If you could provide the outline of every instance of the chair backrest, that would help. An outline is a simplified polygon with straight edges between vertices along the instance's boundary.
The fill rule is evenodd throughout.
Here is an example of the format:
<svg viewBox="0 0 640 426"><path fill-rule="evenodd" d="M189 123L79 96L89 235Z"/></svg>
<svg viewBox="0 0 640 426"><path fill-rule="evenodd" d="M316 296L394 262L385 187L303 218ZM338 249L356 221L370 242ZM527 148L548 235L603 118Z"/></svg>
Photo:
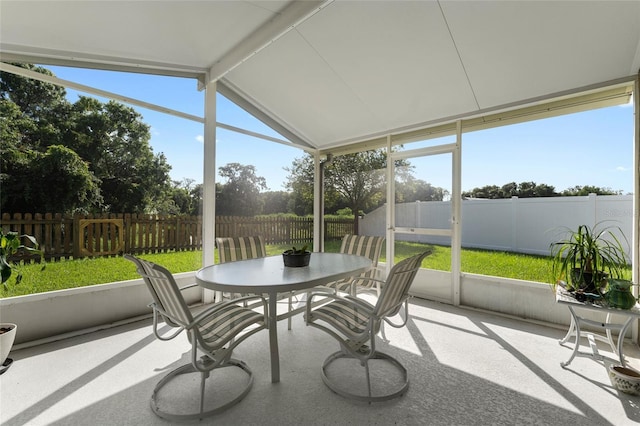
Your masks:
<svg viewBox="0 0 640 426"><path fill-rule="evenodd" d="M266 256L266 250L264 240L262 236L250 236L246 237L234 237L216 238L216 245L218 250L219 260L220 263L224 263L239 260L258 258Z"/></svg>
<svg viewBox="0 0 640 426"><path fill-rule="evenodd" d="M372 268L358 276L365 277L375 278L377 275L377 267L383 242L385 241L385 237L360 235L354 235L348 234L343 237L340 253L358 255L366 257L372 260Z"/></svg>
<svg viewBox="0 0 640 426"><path fill-rule="evenodd" d="M424 258L433 252L429 250L424 252L403 260L393 266L386 280L379 298L375 307L374 313L379 317L386 316L392 316L398 313L401 307L403 302L407 297L409 289L419 269Z"/></svg>
<svg viewBox="0 0 640 426"><path fill-rule="evenodd" d="M386 238L377 236L355 235L346 234L343 238L340 250L340 253L347 254L351 254L363 256L371 259L373 263L373 267L377 266L383 242Z"/></svg>
<svg viewBox="0 0 640 426"><path fill-rule="evenodd" d="M179 327L191 323L193 318L189 309L171 272L159 265L133 256L125 253L124 258L134 263L137 267L137 271L141 275L149 290L157 307L167 314L164 317L167 324L173 327Z"/></svg>

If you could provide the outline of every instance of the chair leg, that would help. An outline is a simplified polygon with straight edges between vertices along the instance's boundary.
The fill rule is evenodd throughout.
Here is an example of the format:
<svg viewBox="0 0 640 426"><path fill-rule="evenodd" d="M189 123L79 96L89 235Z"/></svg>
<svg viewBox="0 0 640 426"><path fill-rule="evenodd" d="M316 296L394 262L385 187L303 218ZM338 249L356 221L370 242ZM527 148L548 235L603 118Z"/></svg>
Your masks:
<svg viewBox="0 0 640 426"><path fill-rule="evenodd" d="M201 375L201 379L200 398L200 415L202 415L204 411L204 403L205 385L205 381L209 376L209 372L203 372Z"/></svg>
<svg viewBox="0 0 640 426"><path fill-rule="evenodd" d="M351 387L347 385L338 386L336 382L327 375L327 369L336 359L344 358L357 359L343 351L338 351L328 356L322 365L321 374L323 381L328 388L334 392L342 396L347 398L365 402L379 402L389 400L403 395L407 390L409 386L409 380L407 371L401 363L391 356L381 352L376 351L374 355L360 363L364 364L367 383L367 395L355 393L350 391ZM371 388L369 365L368 361L372 359L385 360L397 370L402 375L402 380L398 388L390 392L378 395L373 395Z"/></svg>
<svg viewBox="0 0 640 426"><path fill-rule="evenodd" d="M211 373L207 371L203 372L196 369L192 363L181 366L170 372L158 382L153 392L151 399L151 408L155 414L164 419L175 422L180 421L200 419L219 413L227 409L241 401L248 393L252 387L253 383L253 374L250 368L242 361L232 358L222 365L216 368L236 367L242 370L247 376L247 381L243 389L231 400L219 406L213 408L204 412L204 400L206 380ZM182 414L169 412L159 408L168 404L159 403L159 393L164 386L177 376L190 373L200 373L201 375L199 412Z"/></svg>
<svg viewBox="0 0 640 426"><path fill-rule="evenodd" d="M290 291L288 298L288 314L289 312L288 321L288 330L291 330L292 322L291 314L292 308L292 294Z"/></svg>
<svg viewBox="0 0 640 426"><path fill-rule="evenodd" d="M369 364L368 360L365 360L364 363L365 370L367 383L367 388L369 400L369 403L371 403L372 394L371 389L371 382L370 377Z"/></svg>

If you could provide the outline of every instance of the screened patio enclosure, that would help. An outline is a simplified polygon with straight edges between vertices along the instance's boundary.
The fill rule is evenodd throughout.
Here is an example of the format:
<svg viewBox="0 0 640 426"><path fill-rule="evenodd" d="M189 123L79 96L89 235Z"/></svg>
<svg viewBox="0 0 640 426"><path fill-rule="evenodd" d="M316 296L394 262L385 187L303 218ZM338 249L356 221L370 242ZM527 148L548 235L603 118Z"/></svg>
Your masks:
<svg viewBox="0 0 640 426"><path fill-rule="evenodd" d="M444 148L452 157L452 227L447 232L453 247L452 272L447 280L449 302L460 304L460 237L460 153L465 132L628 102L633 92L637 92L640 63L640 2L626 2L380 1L283 1L137 2L3 1L0 5L0 70L11 71L10 62L25 62L194 78L194 87L205 91L203 162L204 172L204 265L212 263L214 249L216 92L220 93L277 131L288 143L316 156L316 178L326 156L394 146L446 135L455 135L456 142ZM635 101L633 267L634 281L638 279L639 134L637 95ZM315 246L320 247L321 187L316 182ZM397 228L389 222L386 240L392 242Z"/></svg>

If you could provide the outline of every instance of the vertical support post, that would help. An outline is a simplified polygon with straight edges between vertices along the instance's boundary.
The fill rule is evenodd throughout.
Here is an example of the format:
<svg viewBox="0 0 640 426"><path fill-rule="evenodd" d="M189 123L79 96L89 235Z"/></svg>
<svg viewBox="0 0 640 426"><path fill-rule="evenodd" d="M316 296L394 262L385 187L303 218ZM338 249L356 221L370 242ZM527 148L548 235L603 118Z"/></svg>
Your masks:
<svg viewBox="0 0 640 426"><path fill-rule="evenodd" d="M461 153L462 131L462 123L459 119L456 124L456 142L452 157L452 197L451 201L452 211L451 264L452 292L452 301L454 306L460 305L461 293L460 295L461 277L461 205L462 201L461 190Z"/></svg>
<svg viewBox="0 0 640 426"><path fill-rule="evenodd" d="M640 284L640 255L639 251L640 239L640 145L640 73L635 77L633 93L634 111L634 154L633 158L634 170L633 178L634 182L633 213L632 230L632 253L631 257L632 263L632 279L634 283ZM634 321L632 332L632 340L637 344L640 340L640 334L638 321ZM636 298L640 292L638 287L634 287Z"/></svg>
<svg viewBox="0 0 640 426"><path fill-rule="evenodd" d="M205 108L203 156L204 160L203 181L202 242L202 262L203 266L208 266L214 264L215 236L215 181L216 159L216 107L217 83L214 81L207 84L205 90ZM215 301L215 292L208 290L203 290L203 303L210 303Z"/></svg>
<svg viewBox="0 0 640 426"><path fill-rule="evenodd" d="M511 250L512 251L516 252L518 248L518 224L517 217L519 198L518 196L511 196L511 227L510 232L511 236L510 240Z"/></svg>
<svg viewBox="0 0 640 426"><path fill-rule="evenodd" d="M391 137L390 133L387 137L387 153L386 186L387 190L386 199L387 200L386 207L386 270L384 276L386 277L389 273L392 267L395 253L395 179L395 165L391 149Z"/></svg>
<svg viewBox="0 0 640 426"><path fill-rule="evenodd" d="M324 208L323 175L321 164L319 151L314 152L314 222L313 227L314 231L313 242L314 251L320 252L324 251Z"/></svg>

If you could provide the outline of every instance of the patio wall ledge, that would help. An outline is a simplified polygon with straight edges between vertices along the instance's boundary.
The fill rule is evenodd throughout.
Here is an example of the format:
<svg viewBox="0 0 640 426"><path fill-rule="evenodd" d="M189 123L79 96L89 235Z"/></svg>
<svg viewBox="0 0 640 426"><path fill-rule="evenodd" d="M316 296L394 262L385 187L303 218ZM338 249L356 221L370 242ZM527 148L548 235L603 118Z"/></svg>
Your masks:
<svg viewBox="0 0 640 426"><path fill-rule="evenodd" d="M18 327L13 348L29 346L101 328L106 328L124 322L132 321L151 314L151 310L148 306L152 299L142 279L132 280L7 298L0 299L0 322L16 323ZM200 303L202 291L198 286L183 292L188 304ZM195 282L195 272L175 274L176 281L181 288Z"/></svg>
<svg viewBox="0 0 640 426"><path fill-rule="evenodd" d="M568 330L571 322L571 316L566 306L556 303L554 292L550 285L544 283L482 275L462 273L460 283L460 306L485 311L494 315L500 315L557 328ZM410 292L414 296L449 304L453 303L451 280L451 272L421 269L416 277ZM596 321L602 321L605 317L597 312L581 310L581 316ZM631 327L625 338L637 339L636 328ZM624 321L624 316L614 315L613 320ZM585 330L597 331L592 328L583 326Z"/></svg>

